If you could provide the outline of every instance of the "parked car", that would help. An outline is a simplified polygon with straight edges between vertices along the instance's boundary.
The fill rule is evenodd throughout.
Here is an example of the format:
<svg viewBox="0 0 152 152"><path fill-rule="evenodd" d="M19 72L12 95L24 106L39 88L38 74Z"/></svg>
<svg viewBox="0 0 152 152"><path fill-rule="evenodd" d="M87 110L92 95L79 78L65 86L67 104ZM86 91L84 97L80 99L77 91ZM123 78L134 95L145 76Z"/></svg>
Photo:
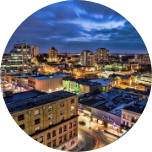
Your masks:
<svg viewBox="0 0 152 152"><path fill-rule="evenodd" d="M87 124L83 121L79 121L79 124L81 125L85 125Z"/></svg>

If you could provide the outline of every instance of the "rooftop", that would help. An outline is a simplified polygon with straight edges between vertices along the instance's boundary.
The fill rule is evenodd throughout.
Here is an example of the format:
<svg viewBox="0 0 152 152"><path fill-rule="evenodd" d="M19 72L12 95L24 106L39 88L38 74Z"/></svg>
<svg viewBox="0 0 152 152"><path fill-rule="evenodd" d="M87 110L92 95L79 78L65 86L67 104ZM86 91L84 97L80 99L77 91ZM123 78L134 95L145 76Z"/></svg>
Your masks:
<svg viewBox="0 0 152 152"><path fill-rule="evenodd" d="M15 100L11 102L6 104L6 105L8 109L11 114L14 113L28 109L42 105L53 102L59 100L73 96L75 96L75 94L69 92L63 91L57 91L59 92L55 92L48 94L46 94L37 96L33 97L35 96L30 97L30 95L27 99L27 96L22 98L19 94L20 100ZM9 97L5 98L4 99L6 103L7 98L10 98L11 101L11 98ZM29 91L28 93L30 93ZM23 97L23 94L22 95Z"/></svg>
<svg viewBox="0 0 152 152"><path fill-rule="evenodd" d="M38 91L32 90L32 91L17 93L18 94L13 94L13 96L9 97L5 97L4 99L6 104L9 103L20 101L20 100L24 100L30 98L34 98L38 96L46 94L47 93L45 93Z"/></svg>
<svg viewBox="0 0 152 152"><path fill-rule="evenodd" d="M32 77L34 79L38 80L42 80L49 79L58 78L67 77L69 75L65 74L55 74L57 75L53 75L39 76L29 76Z"/></svg>
<svg viewBox="0 0 152 152"><path fill-rule="evenodd" d="M138 104L134 104L136 105L132 105L128 107L123 108L123 109L137 113L142 114L143 110L144 112L145 106L140 105Z"/></svg>
<svg viewBox="0 0 152 152"><path fill-rule="evenodd" d="M95 82L99 83L104 87L109 86L108 82L109 83L117 80L113 79L109 79L105 78L101 78L99 79L90 80L91 82Z"/></svg>
<svg viewBox="0 0 152 152"><path fill-rule="evenodd" d="M79 103L95 108L100 110L105 111L118 116L121 116L122 107L123 108L127 105L133 104L138 97L139 96L128 94L126 91L119 89L115 90L111 90L111 91L100 94L93 96L79 99Z"/></svg>
<svg viewBox="0 0 152 152"><path fill-rule="evenodd" d="M83 85L91 86L99 84L98 82L92 82L85 80L75 79L71 77L66 79L67 80L68 80L76 82Z"/></svg>
<svg viewBox="0 0 152 152"><path fill-rule="evenodd" d="M118 74L112 73L114 74L109 75L109 78L114 78L118 76L119 77L123 79L128 79L132 76L127 74L125 75Z"/></svg>

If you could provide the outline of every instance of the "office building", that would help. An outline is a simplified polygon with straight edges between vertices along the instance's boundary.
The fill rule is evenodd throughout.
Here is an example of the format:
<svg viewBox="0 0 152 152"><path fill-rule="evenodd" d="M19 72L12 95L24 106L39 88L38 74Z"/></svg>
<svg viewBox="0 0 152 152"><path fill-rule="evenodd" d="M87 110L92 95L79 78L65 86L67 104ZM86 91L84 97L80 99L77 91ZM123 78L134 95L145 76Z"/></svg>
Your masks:
<svg viewBox="0 0 152 152"><path fill-rule="evenodd" d="M84 66L94 66L95 62L95 54L92 52L88 50L84 50L81 54L81 64Z"/></svg>
<svg viewBox="0 0 152 152"><path fill-rule="evenodd" d="M30 92L19 93L9 97L4 98L7 107L11 115L15 121L20 127L23 130L30 136L35 140L47 146L55 149L67 151L73 148L77 145L78 141L78 119L77 115L78 101L77 95L68 92L62 91L57 92L49 94L45 94L37 91L28 91Z"/></svg>
<svg viewBox="0 0 152 152"><path fill-rule="evenodd" d="M56 47L52 47L49 51L49 60L50 62L57 61L58 50L56 49L54 48Z"/></svg>
<svg viewBox="0 0 152 152"><path fill-rule="evenodd" d="M109 54L109 50L108 50L105 48L100 48L96 50L96 59L98 63L103 62L107 62L108 60Z"/></svg>
<svg viewBox="0 0 152 152"><path fill-rule="evenodd" d="M33 46L32 49L32 58L37 57L37 56L39 53L39 47L37 46Z"/></svg>
<svg viewBox="0 0 152 152"><path fill-rule="evenodd" d="M3 67L5 69L7 74L15 74L22 73L20 74L28 73L32 73L31 68L31 45L29 44L24 41L22 43L18 42L14 45L12 51L11 49L10 54L11 54L8 60L2 60L1 67Z"/></svg>

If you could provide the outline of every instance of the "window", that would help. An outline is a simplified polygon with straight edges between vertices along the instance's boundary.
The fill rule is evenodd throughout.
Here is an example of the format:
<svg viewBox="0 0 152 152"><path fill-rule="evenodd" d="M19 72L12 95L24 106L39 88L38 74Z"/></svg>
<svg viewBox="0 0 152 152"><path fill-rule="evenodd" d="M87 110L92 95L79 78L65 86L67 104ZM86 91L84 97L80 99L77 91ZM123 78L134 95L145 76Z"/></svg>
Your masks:
<svg viewBox="0 0 152 152"><path fill-rule="evenodd" d="M23 124L19 126L23 131L25 128L25 124Z"/></svg>
<svg viewBox="0 0 152 152"><path fill-rule="evenodd" d="M64 115L64 110L61 110L60 113L60 115Z"/></svg>
<svg viewBox="0 0 152 152"><path fill-rule="evenodd" d="M48 107L48 111L52 111L53 110L53 106L51 105Z"/></svg>
<svg viewBox="0 0 152 152"><path fill-rule="evenodd" d="M73 124L74 128L76 125L76 121L74 121Z"/></svg>
<svg viewBox="0 0 152 152"><path fill-rule="evenodd" d="M53 140L53 147L57 146L56 145L56 140Z"/></svg>
<svg viewBox="0 0 152 152"><path fill-rule="evenodd" d="M64 103L62 102L60 105L60 107L64 107Z"/></svg>
<svg viewBox="0 0 152 152"><path fill-rule="evenodd" d="M72 136L72 131L70 131L69 136L70 139Z"/></svg>
<svg viewBox="0 0 152 152"><path fill-rule="evenodd" d="M66 124L64 127L64 131L66 131Z"/></svg>
<svg viewBox="0 0 152 152"><path fill-rule="evenodd" d="M18 116L18 121L20 121L24 120L24 114Z"/></svg>
<svg viewBox="0 0 152 152"><path fill-rule="evenodd" d="M51 134L49 132L47 135L47 140L51 138Z"/></svg>
<svg viewBox="0 0 152 152"><path fill-rule="evenodd" d="M59 134L63 133L62 132L62 127L60 127L59 130Z"/></svg>
<svg viewBox="0 0 152 152"><path fill-rule="evenodd" d="M64 137L64 141L66 141L66 137L67 135L65 133Z"/></svg>
<svg viewBox="0 0 152 152"><path fill-rule="evenodd" d="M63 136L59 137L59 144L63 143L62 142L62 137Z"/></svg>
<svg viewBox="0 0 152 152"><path fill-rule="evenodd" d="M54 119L53 118L53 114L49 114L48 116L48 120Z"/></svg>
<svg viewBox="0 0 152 152"><path fill-rule="evenodd" d="M63 146L62 149L64 152L66 150L66 146Z"/></svg>
<svg viewBox="0 0 152 152"><path fill-rule="evenodd" d="M41 136L40 139L40 143L44 142L43 141L43 136Z"/></svg>
<svg viewBox="0 0 152 152"><path fill-rule="evenodd" d="M71 145L74 145L75 141L74 143L74 139L71 143Z"/></svg>
<svg viewBox="0 0 152 152"><path fill-rule="evenodd" d="M71 113L71 117L75 116L74 115L74 113Z"/></svg>
<svg viewBox="0 0 152 152"><path fill-rule="evenodd" d="M125 125L125 121L123 121L123 125Z"/></svg>
<svg viewBox="0 0 152 152"><path fill-rule="evenodd" d="M76 133L76 130L73 130L73 134L75 137Z"/></svg>
<svg viewBox="0 0 152 152"><path fill-rule="evenodd" d="M72 127L72 123L69 124L69 129L73 128Z"/></svg>
<svg viewBox="0 0 152 152"><path fill-rule="evenodd" d="M127 126L130 124L127 122L126 125Z"/></svg>
<svg viewBox="0 0 152 152"><path fill-rule="evenodd" d="M54 129L53 133L53 137L57 136L56 135L56 131Z"/></svg>
<svg viewBox="0 0 152 152"><path fill-rule="evenodd" d="M35 121L35 125L39 124L40 123L40 119L36 119Z"/></svg>
<svg viewBox="0 0 152 152"><path fill-rule="evenodd" d="M74 103L74 99L72 99L71 102L72 105Z"/></svg>
<svg viewBox="0 0 152 152"><path fill-rule="evenodd" d="M64 117L62 117L60 121L62 121L60 122L64 121Z"/></svg>
<svg viewBox="0 0 152 152"><path fill-rule="evenodd" d="M47 146L50 147L51 147L51 142L47 143Z"/></svg>
<svg viewBox="0 0 152 152"><path fill-rule="evenodd" d="M71 111L74 111L74 106L71 106Z"/></svg>
<svg viewBox="0 0 152 152"><path fill-rule="evenodd" d="M40 129L40 127L36 127L38 128L35 128L35 132L38 132Z"/></svg>
<svg viewBox="0 0 152 152"><path fill-rule="evenodd" d="M34 116L36 116L40 114L40 110L38 109L34 111Z"/></svg>
<svg viewBox="0 0 152 152"><path fill-rule="evenodd" d="M50 123L49 121L49 126L50 128L53 124L52 120Z"/></svg>

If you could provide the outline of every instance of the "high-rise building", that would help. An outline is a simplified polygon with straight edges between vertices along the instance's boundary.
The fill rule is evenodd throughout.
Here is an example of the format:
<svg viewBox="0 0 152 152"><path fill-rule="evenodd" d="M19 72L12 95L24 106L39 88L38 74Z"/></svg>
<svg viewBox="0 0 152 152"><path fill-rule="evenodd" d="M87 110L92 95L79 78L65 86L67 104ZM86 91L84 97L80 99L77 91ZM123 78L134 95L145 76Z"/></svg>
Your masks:
<svg viewBox="0 0 152 152"><path fill-rule="evenodd" d="M4 99L8 109L12 116L15 121L20 127L23 130L34 139L39 142L47 146L55 149L67 151L73 148L77 145L78 141L78 109L78 96L75 94L69 92L61 91L56 92L49 94L42 94L41 92L35 91L33 89L33 91L15 94L14 93L12 97L5 97Z"/></svg>
<svg viewBox="0 0 152 152"><path fill-rule="evenodd" d="M32 58L36 57L39 53L39 47L37 46L33 46L32 49Z"/></svg>
<svg viewBox="0 0 152 152"><path fill-rule="evenodd" d="M57 61L58 50L56 49L54 48L56 47L52 47L49 51L49 61Z"/></svg>
<svg viewBox="0 0 152 152"><path fill-rule="evenodd" d="M95 62L95 54L92 52L88 50L84 50L81 54L81 64L85 66L94 66Z"/></svg>
<svg viewBox="0 0 152 152"><path fill-rule="evenodd" d="M7 74L12 74L23 73L21 74L27 73L31 73L31 45L27 43L24 40L22 43L18 42L14 45L12 50L10 52L10 56L8 60L2 60L1 67L3 67L6 71Z"/></svg>
<svg viewBox="0 0 152 152"><path fill-rule="evenodd" d="M105 48L100 48L96 50L96 59L98 63L101 62L107 62L108 60L109 52L110 51Z"/></svg>

